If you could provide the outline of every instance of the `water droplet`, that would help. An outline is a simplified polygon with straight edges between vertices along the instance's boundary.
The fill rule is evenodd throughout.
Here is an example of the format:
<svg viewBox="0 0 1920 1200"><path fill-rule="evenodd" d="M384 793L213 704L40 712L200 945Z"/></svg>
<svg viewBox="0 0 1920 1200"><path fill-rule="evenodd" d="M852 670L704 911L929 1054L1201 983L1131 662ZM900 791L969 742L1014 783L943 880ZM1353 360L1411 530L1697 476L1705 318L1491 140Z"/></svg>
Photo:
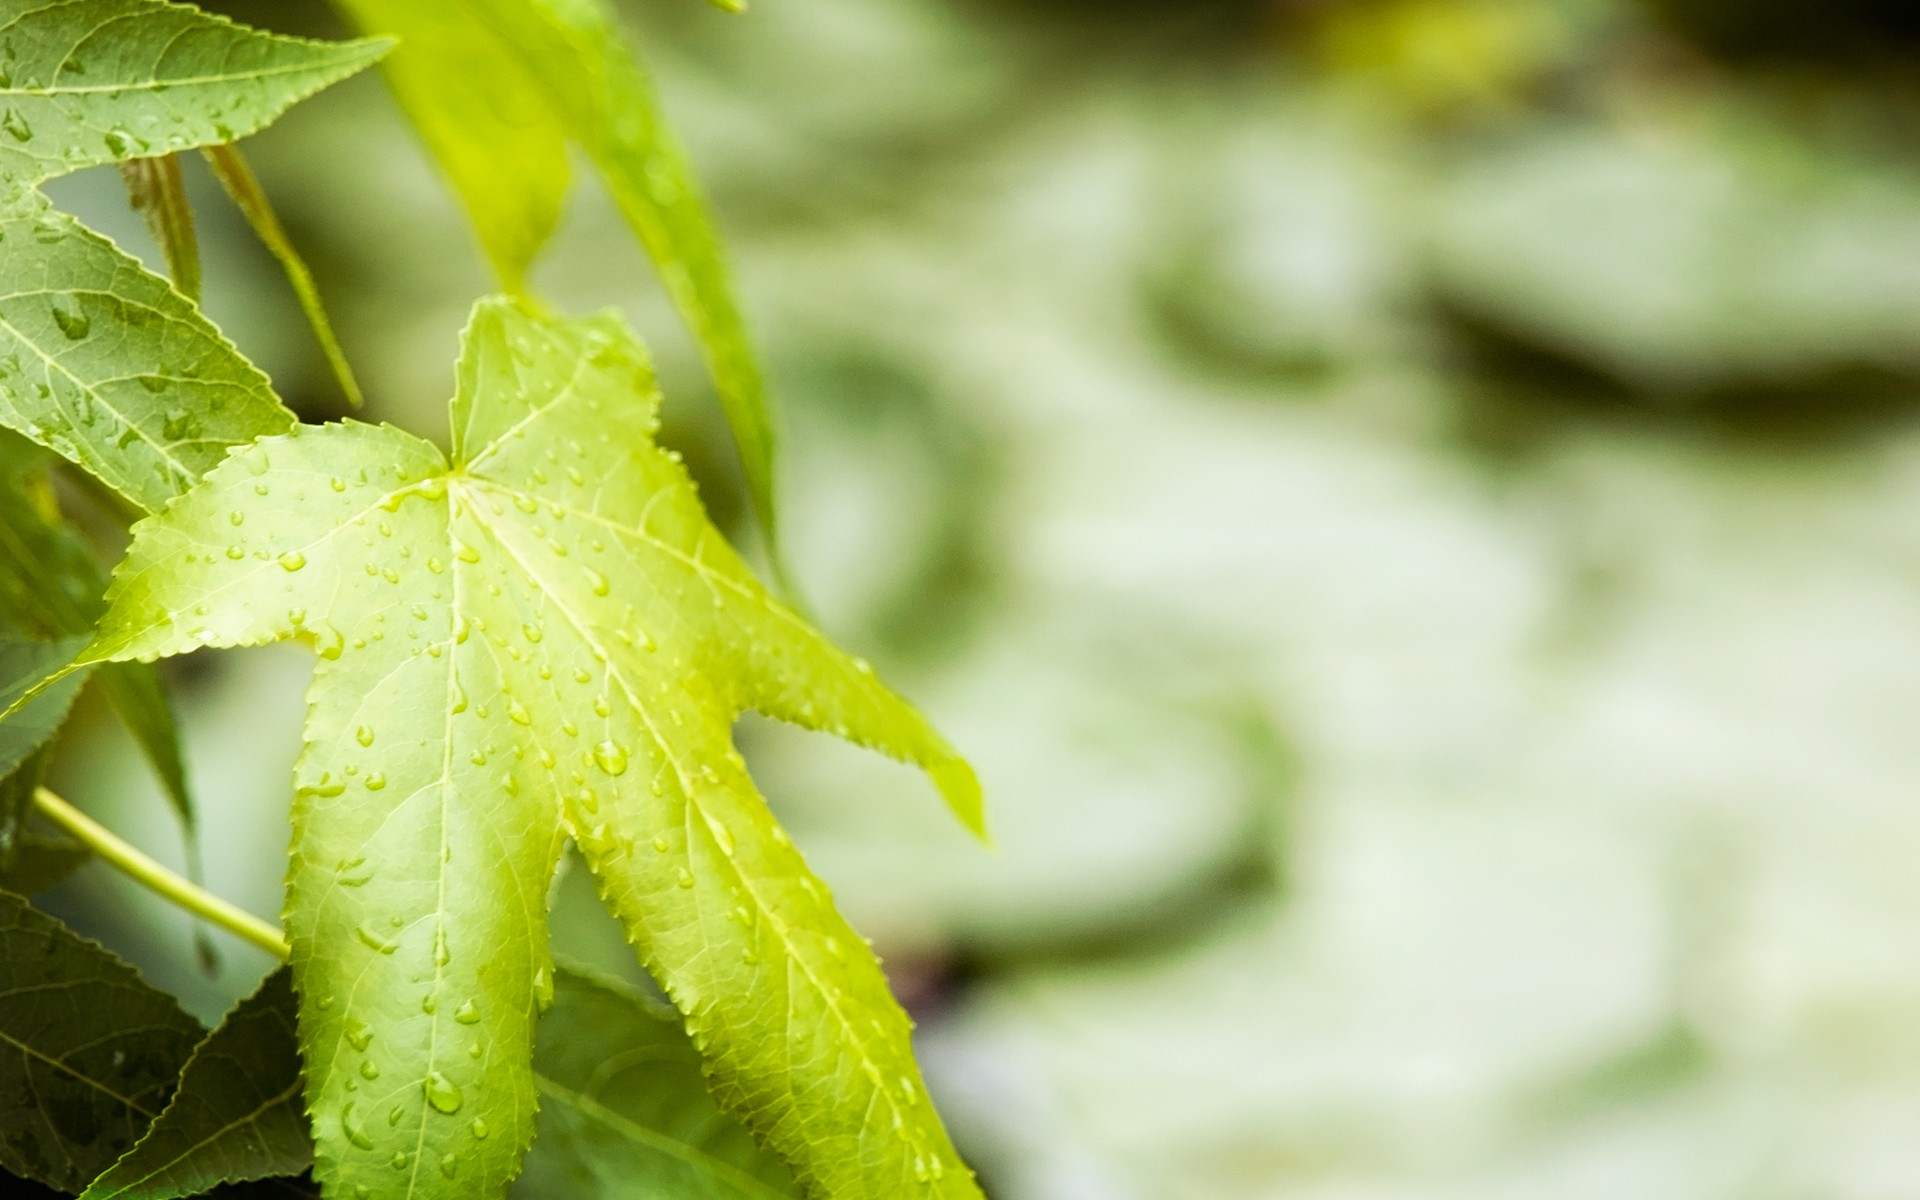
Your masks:
<svg viewBox="0 0 1920 1200"><path fill-rule="evenodd" d="M356 1051L365 1052L369 1046L373 1036L372 1031L361 1021L350 1017L346 1024L344 1035L350 1046Z"/></svg>
<svg viewBox="0 0 1920 1200"><path fill-rule="evenodd" d="M382 955L391 955L398 949L397 941L387 938L364 923L354 928L354 934L362 944Z"/></svg>
<svg viewBox="0 0 1920 1200"><path fill-rule="evenodd" d="M551 1006L554 996L554 985L550 969L544 965L536 969L533 979L533 995L537 1011L544 1013Z"/></svg>
<svg viewBox="0 0 1920 1200"><path fill-rule="evenodd" d="M78 340L85 338L90 330L90 319L84 311L77 298L67 293L56 294L50 305L50 312L53 322L69 340Z"/></svg>
<svg viewBox="0 0 1920 1200"><path fill-rule="evenodd" d="M470 1125L470 1130L475 1140L485 1140L489 1135L489 1129L486 1121L482 1118L475 1118Z"/></svg>
<svg viewBox="0 0 1920 1200"><path fill-rule="evenodd" d="M421 1003L422 1012L427 1015L432 1015L437 1012L438 1002L435 993L428 993L423 996Z"/></svg>
<svg viewBox="0 0 1920 1200"><path fill-rule="evenodd" d="M682 867L678 872L677 877L677 882L678 886L684 889L690 889L694 887L695 880L691 872Z"/></svg>
<svg viewBox="0 0 1920 1200"><path fill-rule="evenodd" d="M527 709L516 700L510 700L507 709L507 715L514 723L528 727L531 723L531 716Z"/></svg>
<svg viewBox="0 0 1920 1200"><path fill-rule="evenodd" d="M364 1079L371 1081L378 1079L381 1073L371 1059L363 1059L360 1065L359 1072Z"/></svg>
<svg viewBox="0 0 1920 1200"><path fill-rule="evenodd" d="M362 725L357 728L355 736L357 743L363 747L369 747L375 739L375 732L370 726Z"/></svg>
<svg viewBox="0 0 1920 1200"><path fill-rule="evenodd" d="M240 526L244 524L246 515L244 511L235 509L229 513L229 520L230 524L236 527Z"/></svg>
<svg viewBox="0 0 1920 1200"><path fill-rule="evenodd" d="M610 590L610 583L606 576L598 571L588 567L585 572L594 596L607 596Z"/></svg>
<svg viewBox="0 0 1920 1200"><path fill-rule="evenodd" d="M428 1073L424 1082L424 1089L428 1102L438 1111L445 1114L452 1114L459 1110L463 1102L461 1089L436 1069Z"/></svg>
<svg viewBox="0 0 1920 1200"><path fill-rule="evenodd" d="M456 1155L450 1152L442 1156L439 1163L442 1174L449 1180L456 1178L458 1171L458 1160Z"/></svg>
<svg viewBox="0 0 1920 1200"><path fill-rule="evenodd" d="M593 750L593 760L600 769L613 776L621 775L626 771L628 763L628 753L625 747L614 741L601 741Z"/></svg>
<svg viewBox="0 0 1920 1200"><path fill-rule="evenodd" d="M473 1000L466 1000L455 1010L454 1019L459 1023L465 1025L478 1024L481 1015L477 1005Z"/></svg>
<svg viewBox="0 0 1920 1200"><path fill-rule="evenodd" d="M396 1170L405 1170L411 1161L409 1153L403 1151L396 1151L388 1162Z"/></svg>
<svg viewBox="0 0 1920 1200"><path fill-rule="evenodd" d="M383 773L378 771L371 771L364 777L364 785L370 791L380 791L386 786L386 779Z"/></svg>
<svg viewBox="0 0 1920 1200"><path fill-rule="evenodd" d="M341 1113L341 1126L343 1134L352 1145L361 1150L371 1150L374 1146L373 1140L366 1132L359 1120L353 1104L349 1102L343 1106Z"/></svg>
<svg viewBox="0 0 1920 1200"><path fill-rule="evenodd" d="M406 1113L404 1106L395 1104L387 1113L387 1122L390 1127L396 1127L404 1120Z"/></svg>
<svg viewBox="0 0 1920 1200"><path fill-rule="evenodd" d="M289 572L296 572L304 568L307 564L307 560L303 553L297 550L284 552L277 557L277 561L282 568Z"/></svg>
<svg viewBox="0 0 1920 1200"><path fill-rule="evenodd" d="M9 108L0 119L0 126L18 142L23 143L30 141L33 135L30 124L15 110Z"/></svg>

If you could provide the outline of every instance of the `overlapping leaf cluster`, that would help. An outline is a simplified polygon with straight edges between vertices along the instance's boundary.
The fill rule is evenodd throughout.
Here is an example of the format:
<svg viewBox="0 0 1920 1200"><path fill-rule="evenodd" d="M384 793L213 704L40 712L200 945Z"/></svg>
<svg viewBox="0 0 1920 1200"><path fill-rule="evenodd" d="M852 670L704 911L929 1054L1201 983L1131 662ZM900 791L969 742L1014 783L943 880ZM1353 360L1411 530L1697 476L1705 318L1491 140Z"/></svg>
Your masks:
<svg viewBox="0 0 1920 1200"><path fill-rule="evenodd" d="M977 1196L924 1092L903 1015L873 959L765 809L731 743L731 721L747 708L832 732L926 767L964 822L981 827L972 772L912 708L765 591L710 524L676 459L652 444L658 406L645 353L617 317L560 321L512 297L479 306L461 348L452 455L385 425L298 426L264 379L196 310L176 172L152 156L229 142L381 54L380 42L321 43L268 35L162 0L0 0L0 423L59 454L145 513L102 613L97 566L62 524L26 442L2 444L0 595L27 640L0 646L0 872L18 852L43 750L84 671L104 681L185 803L164 697L145 662L201 647L298 638L320 653L296 791L287 906L294 963L208 1037L103 953L1 893L8 966L0 996L0 1106L40 1132L0 1148L0 1168L93 1197L191 1195L217 1185L312 1171L331 1196L496 1196L519 1171L543 1111L535 1176L602 1190L639 1180L691 1195ZM398 91L465 196L500 274L516 292L558 209L569 139L592 155L706 346L771 533L771 446L759 383L692 183L604 9L592 0L342 0L361 22L413 41L393 70ZM577 840L611 908L686 1024L663 1023L639 999L555 971L546 948L547 887L565 840ZM128 176L174 263L175 287L47 204L35 185L61 171L131 160ZM130 1004L173 1041L101 1065ZM631 1077L590 1067L627 1036L676 1068ZM78 859L72 847L50 846L0 879L21 888ZM215 169L245 205L258 188L225 154ZM62 1008L20 982L38 971L80 999ZM558 999L536 1058L534 1019Z"/></svg>

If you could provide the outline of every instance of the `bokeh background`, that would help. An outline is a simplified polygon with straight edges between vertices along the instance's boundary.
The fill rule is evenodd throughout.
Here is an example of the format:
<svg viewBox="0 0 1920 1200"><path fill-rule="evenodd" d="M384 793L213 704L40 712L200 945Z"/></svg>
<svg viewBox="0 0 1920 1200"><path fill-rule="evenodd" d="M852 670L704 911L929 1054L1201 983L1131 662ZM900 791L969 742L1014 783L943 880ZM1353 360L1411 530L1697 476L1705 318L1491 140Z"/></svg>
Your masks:
<svg viewBox="0 0 1920 1200"><path fill-rule="evenodd" d="M922 701L988 781L997 855L968 843L912 773L822 739L748 721L740 736L766 790L921 1019L921 1052L956 1137L999 1200L1916 1200L1920 1183L1920 11L1902 0L759 0L741 17L685 0L635 0L626 11L717 210L785 420L785 505L797 573L823 624ZM371 75L305 104L247 147L319 277L378 418L442 437L457 327L487 280L462 216ZM288 784L309 661L287 647L178 663L211 885L266 915L278 910ZM693 351L619 219L587 178L537 284L571 310L621 305L657 348L670 424L720 521L751 544L725 432ZM314 420L342 405L273 263L198 173L210 311ZM211 1017L269 967L238 943L201 971L186 922L95 866L51 898ZM100 718L70 742L60 786L174 862L180 841L137 757ZM633 969L577 876L556 887L556 941L573 956ZM110 173L58 183L55 198L131 247L152 251ZM272 29L338 33L317 3L216 4Z"/></svg>

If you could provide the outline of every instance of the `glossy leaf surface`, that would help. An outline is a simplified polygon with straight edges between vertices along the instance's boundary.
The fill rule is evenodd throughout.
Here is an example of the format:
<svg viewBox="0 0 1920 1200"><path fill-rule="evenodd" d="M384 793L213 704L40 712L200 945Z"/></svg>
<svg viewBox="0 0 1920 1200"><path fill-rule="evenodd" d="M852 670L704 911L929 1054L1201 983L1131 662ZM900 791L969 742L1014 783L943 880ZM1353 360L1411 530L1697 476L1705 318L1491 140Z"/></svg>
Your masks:
<svg viewBox="0 0 1920 1200"><path fill-rule="evenodd" d="M320 652L296 789L288 912L321 1180L329 1187L448 1197L495 1193L514 1173L533 1130L532 1017L554 987L545 944L545 895L563 836L573 833L646 964L666 987L708 1061L717 1096L824 1196L977 1195L929 1103L910 1049L909 1027L868 948L846 925L760 799L730 741L734 717L750 707L924 765L967 825L980 828L980 793L970 770L912 707L765 592L709 522L678 460L651 444L658 404L646 355L617 319L546 321L505 300L481 304L466 332L452 412L453 458L401 430L350 423L297 430L237 451L175 505L138 525L90 659L128 659L298 637Z"/></svg>

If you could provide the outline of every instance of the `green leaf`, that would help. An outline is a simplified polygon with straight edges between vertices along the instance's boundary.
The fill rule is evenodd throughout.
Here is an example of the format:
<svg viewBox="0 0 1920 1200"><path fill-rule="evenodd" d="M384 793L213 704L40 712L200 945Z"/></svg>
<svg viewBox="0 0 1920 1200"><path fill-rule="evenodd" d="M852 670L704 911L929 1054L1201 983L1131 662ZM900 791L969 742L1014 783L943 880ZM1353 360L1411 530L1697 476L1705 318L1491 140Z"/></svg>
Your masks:
<svg viewBox="0 0 1920 1200"><path fill-rule="evenodd" d="M160 508L224 456L228 445L284 429L293 422L261 373L238 354L189 301L105 240L43 204L34 203L0 217L0 279L10 283L0 295L0 421L76 463L145 511Z"/></svg>
<svg viewBox="0 0 1920 1200"><path fill-rule="evenodd" d="M12 774L35 751L48 742L63 722L86 672L74 671L47 687L0 723L0 776ZM88 640L83 636L56 642L23 640L0 637L0 712L8 711L42 681L66 669Z"/></svg>
<svg viewBox="0 0 1920 1200"><path fill-rule="evenodd" d="M280 265L350 405L358 409L363 403L363 396L344 353L337 340L309 268L292 243L264 191L241 152L234 145L208 147L204 153L218 181L249 222L258 237Z"/></svg>
<svg viewBox="0 0 1920 1200"><path fill-rule="evenodd" d="M506 288L524 291L527 268L556 227L568 186L568 129L544 93L539 81L486 19L486 7L465 0L336 0L337 6L364 31L393 36L398 44L382 67L399 100L466 207L482 247Z"/></svg>
<svg viewBox="0 0 1920 1200"><path fill-rule="evenodd" d="M11 872L22 844L26 839L26 826L32 810L34 795L42 782L50 749L50 745L42 745L34 750L0 781L0 871ZM30 894L26 888L8 887L21 894Z"/></svg>
<svg viewBox="0 0 1920 1200"><path fill-rule="evenodd" d="M15 895L0 893L0 1129L0 1168L75 1193L135 1143L162 1108L202 1031L169 996L146 985L133 970L96 944L83 940Z"/></svg>
<svg viewBox="0 0 1920 1200"><path fill-rule="evenodd" d="M224 1183L297 1175L312 1162L312 1146L303 1109L299 1049L295 1031L295 1003L287 969L270 974L253 995L242 1001L194 1052L182 1071L175 1095L138 1144L86 1188L81 1200L163 1200L196 1195Z"/></svg>
<svg viewBox="0 0 1920 1200"><path fill-rule="evenodd" d="M259 130L297 101L368 66L386 50L379 42L326 43L261 33L193 7L150 0L14 0L0 29L7 53L0 74L0 180L27 185L91 166L235 139Z"/></svg>
<svg viewBox="0 0 1920 1200"><path fill-rule="evenodd" d="M16 838L12 862L0 870L0 889L23 896L31 896L60 882L90 859L92 853L79 843L66 838L43 837L29 833Z"/></svg>
<svg viewBox="0 0 1920 1200"><path fill-rule="evenodd" d="M296 789L288 910L321 1182L393 1193L396 1164L412 1195L489 1195L511 1177L532 1131L531 1018L552 987L545 946L545 898L563 834L574 834L629 936L682 1012L709 1062L717 1096L824 1196L978 1195L930 1105L910 1050L909 1027L868 948L846 925L760 799L730 741L733 719L747 708L838 735L927 767L963 820L979 829L981 799L971 771L915 710L764 591L709 522L678 460L650 444L659 406L644 351L614 316L556 323L498 299L480 304L466 333L452 412L454 457L394 428L345 423L265 439L228 459L180 502L138 525L90 659L126 659L299 637L320 651Z"/></svg>
<svg viewBox="0 0 1920 1200"><path fill-rule="evenodd" d="M192 213L177 156L169 155L125 161L119 165L132 207L142 216L150 233L167 260L169 273L176 289L189 299L198 302L201 284L200 263Z"/></svg>
<svg viewBox="0 0 1920 1200"><path fill-rule="evenodd" d="M702 349L738 446L747 489L777 571L780 563L774 492L775 435L768 399L710 220L684 153L666 128L650 83L622 41L611 11L600 0L338 0L339 5L368 32L399 34L402 44L385 65L403 104L460 192L505 287L521 291L531 260L553 229L567 185L565 150L571 138L593 159L617 205L655 263L670 296Z"/></svg>
<svg viewBox="0 0 1920 1200"><path fill-rule="evenodd" d="M525 1196L612 1200L634 1195L672 1196L679 1200L771 1200L801 1195L789 1172L742 1127L719 1111L703 1078L700 1059L671 1008L581 972L563 969L557 973L554 1006L542 1021L534 1059L541 1104L538 1135L518 1187Z"/></svg>

